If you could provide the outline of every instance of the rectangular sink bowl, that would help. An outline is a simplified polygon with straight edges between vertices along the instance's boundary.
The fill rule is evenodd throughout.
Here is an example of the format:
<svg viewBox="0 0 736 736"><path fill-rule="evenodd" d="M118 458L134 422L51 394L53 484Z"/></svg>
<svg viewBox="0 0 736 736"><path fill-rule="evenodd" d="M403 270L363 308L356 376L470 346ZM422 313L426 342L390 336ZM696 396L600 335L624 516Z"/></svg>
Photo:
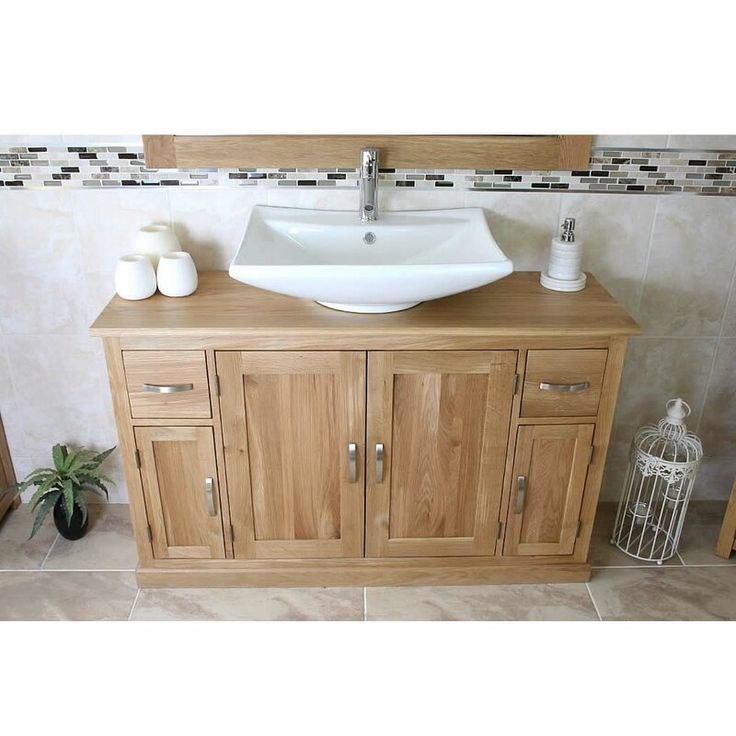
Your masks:
<svg viewBox="0 0 736 736"><path fill-rule="evenodd" d="M275 292L314 300L327 307L349 312L380 313L408 309L423 301L440 298L488 284L512 273L513 265L496 244L481 208L417 211L380 212L376 221L362 224L356 211L335 211L259 206L254 207L241 245L229 269L230 276L238 281Z"/></svg>

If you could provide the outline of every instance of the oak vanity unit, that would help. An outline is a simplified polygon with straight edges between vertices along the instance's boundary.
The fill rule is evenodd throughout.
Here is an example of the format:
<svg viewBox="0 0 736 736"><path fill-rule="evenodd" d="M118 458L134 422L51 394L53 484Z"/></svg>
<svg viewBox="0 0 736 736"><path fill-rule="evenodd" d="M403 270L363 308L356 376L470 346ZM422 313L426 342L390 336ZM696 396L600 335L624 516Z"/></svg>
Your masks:
<svg viewBox="0 0 736 736"><path fill-rule="evenodd" d="M637 334L638 326L592 276L585 291L561 295L541 288L538 273L519 272L488 286L396 313L364 315L333 311L311 302L267 292L235 282L224 272L201 273L198 292L178 300L159 295L136 303L114 298L91 328L104 342L139 556L138 579L142 586L274 586L583 581L589 579L588 551L628 335Z"/></svg>

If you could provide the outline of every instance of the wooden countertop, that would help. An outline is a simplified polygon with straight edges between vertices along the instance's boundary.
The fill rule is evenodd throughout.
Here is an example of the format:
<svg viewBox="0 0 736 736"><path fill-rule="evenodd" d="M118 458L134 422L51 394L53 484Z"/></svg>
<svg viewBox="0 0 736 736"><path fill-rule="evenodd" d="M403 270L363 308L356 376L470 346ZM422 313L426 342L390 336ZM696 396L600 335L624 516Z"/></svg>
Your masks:
<svg viewBox="0 0 736 736"><path fill-rule="evenodd" d="M245 337L301 335L305 334L333 338L364 336L381 337L417 336L421 334L437 335L529 338L566 336L589 337L633 335L641 330L628 314L590 274L585 290L575 293L556 293L540 287L538 272L516 272L505 278L475 290L428 302L402 312L382 314L359 314L335 311L308 300L280 295L237 282L225 272L204 272L199 274L199 288L191 297L169 298L159 294L142 301L126 301L115 295L92 326L91 335L106 337L140 336L191 337Z"/></svg>

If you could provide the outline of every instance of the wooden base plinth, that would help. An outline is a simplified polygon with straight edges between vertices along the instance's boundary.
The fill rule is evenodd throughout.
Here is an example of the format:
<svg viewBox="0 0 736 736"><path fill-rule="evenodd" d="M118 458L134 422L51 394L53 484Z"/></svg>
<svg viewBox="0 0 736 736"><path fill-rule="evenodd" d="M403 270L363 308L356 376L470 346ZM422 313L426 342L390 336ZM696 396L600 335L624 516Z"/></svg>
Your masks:
<svg viewBox="0 0 736 736"><path fill-rule="evenodd" d="M585 582L590 579L591 567L585 563L551 563L525 564L501 562L490 562L486 559L470 558L456 559L433 558L429 559L378 560L374 559L264 561L208 560L195 561L183 560L157 561L137 569L138 584L143 588L210 587L286 587L456 585Z"/></svg>

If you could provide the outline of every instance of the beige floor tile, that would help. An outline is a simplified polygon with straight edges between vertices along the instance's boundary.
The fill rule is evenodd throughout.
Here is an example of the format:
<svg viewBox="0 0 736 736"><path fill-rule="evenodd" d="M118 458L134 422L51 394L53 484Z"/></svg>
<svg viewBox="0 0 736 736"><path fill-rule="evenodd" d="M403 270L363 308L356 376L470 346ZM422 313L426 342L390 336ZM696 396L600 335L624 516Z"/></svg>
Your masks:
<svg viewBox="0 0 736 736"><path fill-rule="evenodd" d="M716 556L713 551L719 534L727 502L723 501L692 501L687 513L680 542L680 555L686 565L736 565L736 554L732 554L728 560Z"/></svg>
<svg viewBox="0 0 736 736"><path fill-rule="evenodd" d="M217 589L141 589L132 617L133 620L358 620L363 620L363 588L358 588L221 588Z"/></svg>
<svg viewBox="0 0 736 736"><path fill-rule="evenodd" d="M44 569L85 570L135 570L137 555L128 504L90 504L89 510L90 524L88 532L82 539L70 541L60 537L52 549L44 565Z"/></svg>
<svg viewBox="0 0 736 736"><path fill-rule="evenodd" d="M623 552L610 542L616 516L617 504L607 502L599 504L591 540L589 556L590 564L594 567L658 567L657 562L648 562L631 557ZM663 564L669 566L681 566L682 562L676 554Z"/></svg>
<svg viewBox="0 0 736 736"><path fill-rule="evenodd" d="M367 620L446 620L451 621L486 620L599 620L584 584L535 584L531 585L517 585L368 588L366 592Z"/></svg>
<svg viewBox="0 0 736 736"><path fill-rule="evenodd" d="M715 567L689 567L649 569L594 569L592 579L588 584L593 598L603 620L736 620L736 569L728 566Z"/></svg>
<svg viewBox="0 0 736 736"><path fill-rule="evenodd" d="M56 530L51 519L47 519L33 538L29 540L29 536L33 525L33 516L27 504L23 504L11 512L10 510L0 524L0 569L7 570L29 570L39 568L47 554L57 534Z"/></svg>
<svg viewBox="0 0 736 736"><path fill-rule="evenodd" d="M134 574L125 572L59 572L33 571L29 572L0 572L0 620L126 620L130 612L137 590Z"/></svg>

